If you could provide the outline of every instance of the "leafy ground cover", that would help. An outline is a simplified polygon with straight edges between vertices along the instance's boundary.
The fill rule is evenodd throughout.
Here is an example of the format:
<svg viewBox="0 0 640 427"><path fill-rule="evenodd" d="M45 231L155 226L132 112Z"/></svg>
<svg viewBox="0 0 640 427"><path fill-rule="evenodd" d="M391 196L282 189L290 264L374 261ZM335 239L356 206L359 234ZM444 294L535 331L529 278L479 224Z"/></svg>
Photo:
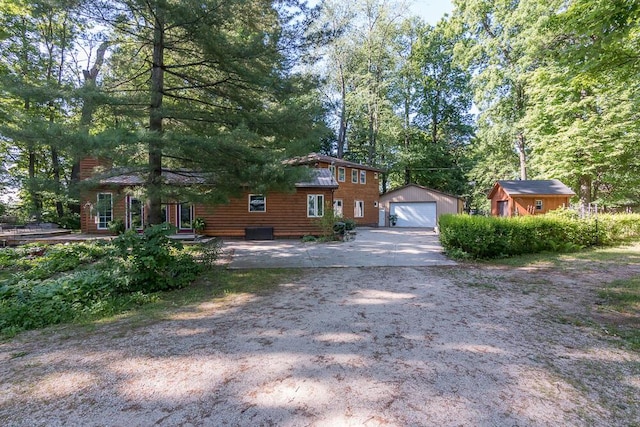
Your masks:
<svg viewBox="0 0 640 427"><path fill-rule="evenodd" d="M181 244L168 238L173 229L162 226L148 228L143 234L126 233L111 242L76 243L60 245L30 245L15 249L5 248L0 253L0 335L13 336L19 331L38 328L62 322L83 321L113 315L158 299L157 292L185 287L196 279L202 268L216 259L216 244L186 250ZM199 255L204 262L195 262Z"/></svg>

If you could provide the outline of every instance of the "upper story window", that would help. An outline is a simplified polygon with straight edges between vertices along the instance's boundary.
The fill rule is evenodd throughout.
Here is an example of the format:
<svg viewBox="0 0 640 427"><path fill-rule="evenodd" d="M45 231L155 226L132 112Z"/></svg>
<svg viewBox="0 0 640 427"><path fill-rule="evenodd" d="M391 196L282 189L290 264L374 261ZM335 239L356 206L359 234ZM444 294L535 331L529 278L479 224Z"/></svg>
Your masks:
<svg viewBox="0 0 640 427"><path fill-rule="evenodd" d="M266 198L264 195L252 194L249 197L248 208L249 212L266 212Z"/></svg>
<svg viewBox="0 0 640 427"><path fill-rule="evenodd" d="M344 182L346 178L346 172L344 167L338 167L338 181L340 182Z"/></svg>
<svg viewBox="0 0 640 427"><path fill-rule="evenodd" d="M335 176L336 168L334 165L329 165L328 168L331 172L332 176Z"/></svg>
<svg viewBox="0 0 640 427"><path fill-rule="evenodd" d="M352 183L356 183L356 185L359 181L359 171L356 169L352 169L351 178Z"/></svg>
<svg viewBox="0 0 640 427"><path fill-rule="evenodd" d="M360 184L366 184L366 170L360 170Z"/></svg>

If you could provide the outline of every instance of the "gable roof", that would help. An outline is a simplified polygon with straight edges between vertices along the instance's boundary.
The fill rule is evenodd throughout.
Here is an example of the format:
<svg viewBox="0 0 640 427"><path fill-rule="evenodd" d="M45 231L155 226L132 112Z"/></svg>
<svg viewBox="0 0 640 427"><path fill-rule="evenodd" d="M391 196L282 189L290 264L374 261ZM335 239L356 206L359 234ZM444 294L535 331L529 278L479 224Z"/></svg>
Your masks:
<svg viewBox="0 0 640 427"><path fill-rule="evenodd" d="M557 179L550 180L498 180L489 194L487 198L491 199L500 186L509 196L518 195L537 195L541 196L546 195L557 195L572 196L576 194L567 186Z"/></svg>
<svg viewBox="0 0 640 427"><path fill-rule="evenodd" d="M342 159L316 153L311 153L305 156L293 158L285 162L288 164L295 165L314 165L320 162L336 166L353 168L357 169L370 170L376 172L384 172L384 170L374 167L358 163L352 162Z"/></svg>
<svg viewBox="0 0 640 427"><path fill-rule="evenodd" d="M434 193L437 193L445 196L462 200L463 198L461 197L446 193L440 191L416 184L408 184L401 187L388 191L385 193L380 195L381 197L398 192L410 187L414 187L422 190Z"/></svg>

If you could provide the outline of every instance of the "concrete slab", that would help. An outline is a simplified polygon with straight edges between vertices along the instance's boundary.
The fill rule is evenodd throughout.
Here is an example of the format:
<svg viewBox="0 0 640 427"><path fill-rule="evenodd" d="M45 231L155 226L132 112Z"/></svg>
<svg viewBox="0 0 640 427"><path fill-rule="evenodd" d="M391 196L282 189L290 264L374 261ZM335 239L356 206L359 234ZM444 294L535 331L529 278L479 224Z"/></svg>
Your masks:
<svg viewBox="0 0 640 427"><path fill-rule="evenodd" d="M456 265L456 263L444 256L437 234L428 229L409 228L358 228L356 240L345 242L317 243L316 242L304 243L298 240L253 241L225 241L225 250L234 253L229 267L238 269L251 268L311 268L334 267L388 267L393 266L402 267L448 265Z"/></svg>

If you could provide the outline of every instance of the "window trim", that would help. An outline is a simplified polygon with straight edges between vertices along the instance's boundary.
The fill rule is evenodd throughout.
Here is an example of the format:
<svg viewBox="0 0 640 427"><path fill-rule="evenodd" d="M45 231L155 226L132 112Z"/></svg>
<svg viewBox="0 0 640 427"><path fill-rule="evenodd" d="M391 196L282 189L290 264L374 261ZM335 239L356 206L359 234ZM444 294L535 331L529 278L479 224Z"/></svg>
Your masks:
<svg viewBox="0 0 640 427"><path fill-rule="evenodd" d="M351 178L351 182L354 184L358 184L359 182L359 173L358 169L352 169Z"/></svg>
<svg viewBox="0 0 640 427"><path fill-rule="evenodd" d="M333 200L333 210L335 215L338 216L342 217L344 214L344 202L342 198L338 198ZM338 203L339 204L340 212L336 211Z"/></svg>
<svg viewBox="0 0 640 427"><path fill-rule="evenodd" d="M145 219L145 206L142 200L137 198L133 196L128 196L127 205L127 229L140 230L144 229ZM133 227L132 210L132 204L135 200L140 203L140 227Z"/></svg>
<svg viewBox="0 0 640 427"><path fill-rule="evenodd" d="M360 170L360 174L359 172L360 178L360 184L366 184L366 170Z"/></svg>
<svg viewBox="0 0 640 427"><path fill-rule="evenodd" d="M266 213L267 209L267 199L266 195L262 194L249 194L248 197L248 212L253 213ZM263 209L261 210L252 210L252 205L251 201L252 197L262 197L263 203Z"/></svg>
<svg viewBox="0 0 640 427"><path fill-rule="evenodd" d="M338 167L338 181L341 182L345 182L346 178L346 171L345 167Z"/></svg>
<svg viewBox="0 0 640 427"><path fill-rule="evenodd" d="M312 218L319 218L323 217L324 213L324 206L325 198L323 194L307 194L307 208L306 206L307 213L307 217ZM312 214L310 203L311 200L314 200L314 211Z"/></svg>
<svg viewBox="0 0 640 427"><path fill-rule="evenodd" d="M365 214L365 204L363 200L355 200L354 203L354 218L363 218ZM357 209L361 206L361 210ZM360 215L357 214L360 213Z"/></svg>
<svg viewBox="0 0 640 427"><path fill-rule="evenodd" d="M176 218L179 231L188 230L193 230L194 212L194 208L193 204L186 202L176 204L177 213ZM189 223L191 225L187 228L182 227L182 223L181 206L184 205L189 205Z"/></svg>
<svg viewBox="0 0 640 427"><path fill-rule="evenodd" d="M328 168L329 171L330 169L332 176L334 176L335 178L336 172L336 166L334 165L329 165Z"/></svg>
<svg viewBox="0 0 640 427"><path fill-rule="evenodd" d="M109 192L100 192L96 194L96 202L97 200L96 208L96 212L95 221L97 230L108 230L109 228L108 226L109 222L113 221L114 217L113 212L113 193ZM109 219L105 220L104 226L101 226L101 222L100 220L101 214L100 210L104 203L101 203L100 196L103 195L109 195L110 204L108 209L109 215ZM105 213L105 219L106 217L106 211Z"/></svg>
<svg viewBox="0 0 640 427"><path fill-rule="evenodd" d="M543 200L541 199L536 199L534 205L535 205L535 209L536 211L543 210Z"/></svg>

